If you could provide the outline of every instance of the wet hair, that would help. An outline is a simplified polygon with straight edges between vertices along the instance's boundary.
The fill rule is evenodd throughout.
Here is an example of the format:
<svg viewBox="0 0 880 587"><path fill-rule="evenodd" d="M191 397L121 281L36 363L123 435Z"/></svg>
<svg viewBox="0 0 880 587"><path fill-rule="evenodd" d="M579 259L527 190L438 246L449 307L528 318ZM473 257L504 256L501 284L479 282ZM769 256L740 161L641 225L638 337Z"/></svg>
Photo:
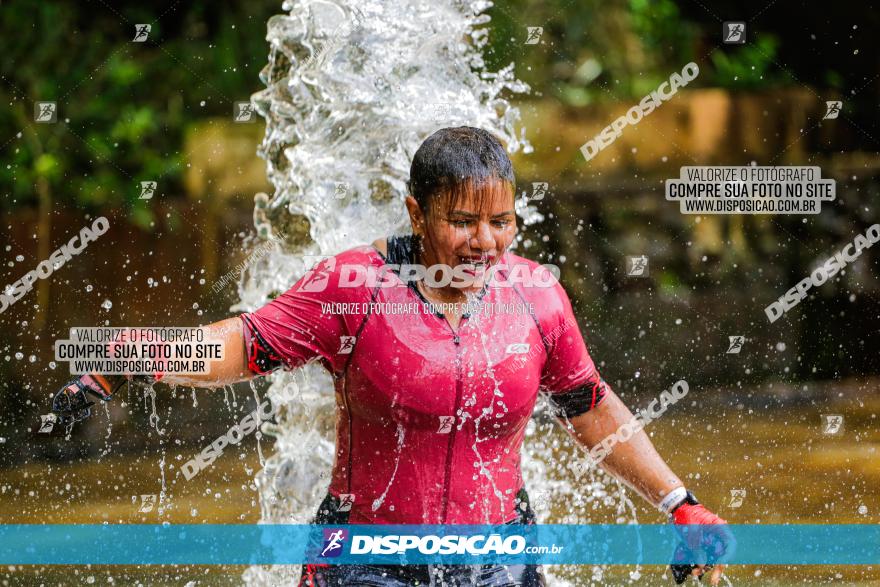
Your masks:
<svg viewBox="0 0 880 587"><path fill-rule="evenodd" d="M515 178L512 164L503 145L494 135L480 128L463 126L439 129L423 141L413 157L407 188L427 216L439 209L437 205L444 204L447 211L454 209L457 204L466 199L476 196L481 204L499 195L511 196L515 189Z"/></svg>

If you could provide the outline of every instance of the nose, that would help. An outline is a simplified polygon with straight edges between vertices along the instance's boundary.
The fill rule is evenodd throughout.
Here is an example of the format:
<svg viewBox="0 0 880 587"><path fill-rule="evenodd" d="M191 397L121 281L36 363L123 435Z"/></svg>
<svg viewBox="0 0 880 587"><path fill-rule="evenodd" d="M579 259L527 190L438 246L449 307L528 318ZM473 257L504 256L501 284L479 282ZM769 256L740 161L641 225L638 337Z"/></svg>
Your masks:
<svg viewBox="0 0 880 587"><path fill-rule="evenodd" d="M476 231L471 237L469 244L471 248L482 252L491 250L494 246L495 242L489 222L481 221L477 223Z"/></svg>

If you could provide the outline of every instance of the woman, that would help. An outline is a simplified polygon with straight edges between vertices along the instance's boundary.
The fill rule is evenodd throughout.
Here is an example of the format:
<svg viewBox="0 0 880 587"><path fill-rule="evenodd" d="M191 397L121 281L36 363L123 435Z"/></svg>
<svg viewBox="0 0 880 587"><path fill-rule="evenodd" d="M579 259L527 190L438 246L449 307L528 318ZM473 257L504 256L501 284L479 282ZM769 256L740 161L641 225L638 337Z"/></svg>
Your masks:
<svg viewBox="0 0 880 587"><path fill-rule="evenodd" d="M425 140L413 157L407 202L413 235L377 240L370 246L355 247L321 263L288 291L255 312L206 326L205 339L224 339L226 356L203 377L165 375L165 382L217 386L318 360L334 375L337 402L336 457L329 491L315 519L320 524L497 524L534 522L520 471L520 446L539 391L547 393L560 418L567 419L575 438L589 450L633 418L631 413L598 374L581 336L566 293L545 268L507 251L517 231L514 207L515 182L512 165L501 143L487 131L470 127L440 129ZM659 456L644 432L639 431L627 442L618 443L601 465L680 524L725 523L698 503ZM401 585L430 583L432 571L424 567L371 567L359 566L307 566L301 584L330 585ZM488 566L438 569L451 585L544 585L543 574L538 566ZM57 412L66 413L89 392L108 400L122 378L83 376L61 392ZM426 278L412 279L413 266L432 267ZM713 570L710 582L717 584L723 566Z"/></svg>

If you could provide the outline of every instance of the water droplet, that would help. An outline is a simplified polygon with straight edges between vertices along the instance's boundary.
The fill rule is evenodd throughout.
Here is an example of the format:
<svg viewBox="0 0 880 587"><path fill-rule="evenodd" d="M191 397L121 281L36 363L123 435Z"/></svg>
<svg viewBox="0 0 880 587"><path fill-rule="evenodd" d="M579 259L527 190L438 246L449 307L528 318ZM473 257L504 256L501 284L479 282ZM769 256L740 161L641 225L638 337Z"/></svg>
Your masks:
<svg viewBox="0 0 880 587"><path fill-rule="evenodd" d="M111 309L113 304L112 303L109 299L106 299L101 305L102 308L106 310L110 310Z"/></svg>

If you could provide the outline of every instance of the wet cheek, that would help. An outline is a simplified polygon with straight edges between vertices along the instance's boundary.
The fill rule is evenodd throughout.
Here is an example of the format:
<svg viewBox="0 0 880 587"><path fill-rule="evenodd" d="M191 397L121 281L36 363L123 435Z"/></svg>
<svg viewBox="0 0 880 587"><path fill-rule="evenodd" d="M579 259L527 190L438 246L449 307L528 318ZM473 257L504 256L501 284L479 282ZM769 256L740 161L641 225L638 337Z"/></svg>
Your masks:
<svg viewBox="0 0 880 587"><path fill-rule="evenodd" d="M498 250L501 251L509 247L515 237L516 233L515 226L513 229L507 230L501 235L496 240Z"/></svg>

